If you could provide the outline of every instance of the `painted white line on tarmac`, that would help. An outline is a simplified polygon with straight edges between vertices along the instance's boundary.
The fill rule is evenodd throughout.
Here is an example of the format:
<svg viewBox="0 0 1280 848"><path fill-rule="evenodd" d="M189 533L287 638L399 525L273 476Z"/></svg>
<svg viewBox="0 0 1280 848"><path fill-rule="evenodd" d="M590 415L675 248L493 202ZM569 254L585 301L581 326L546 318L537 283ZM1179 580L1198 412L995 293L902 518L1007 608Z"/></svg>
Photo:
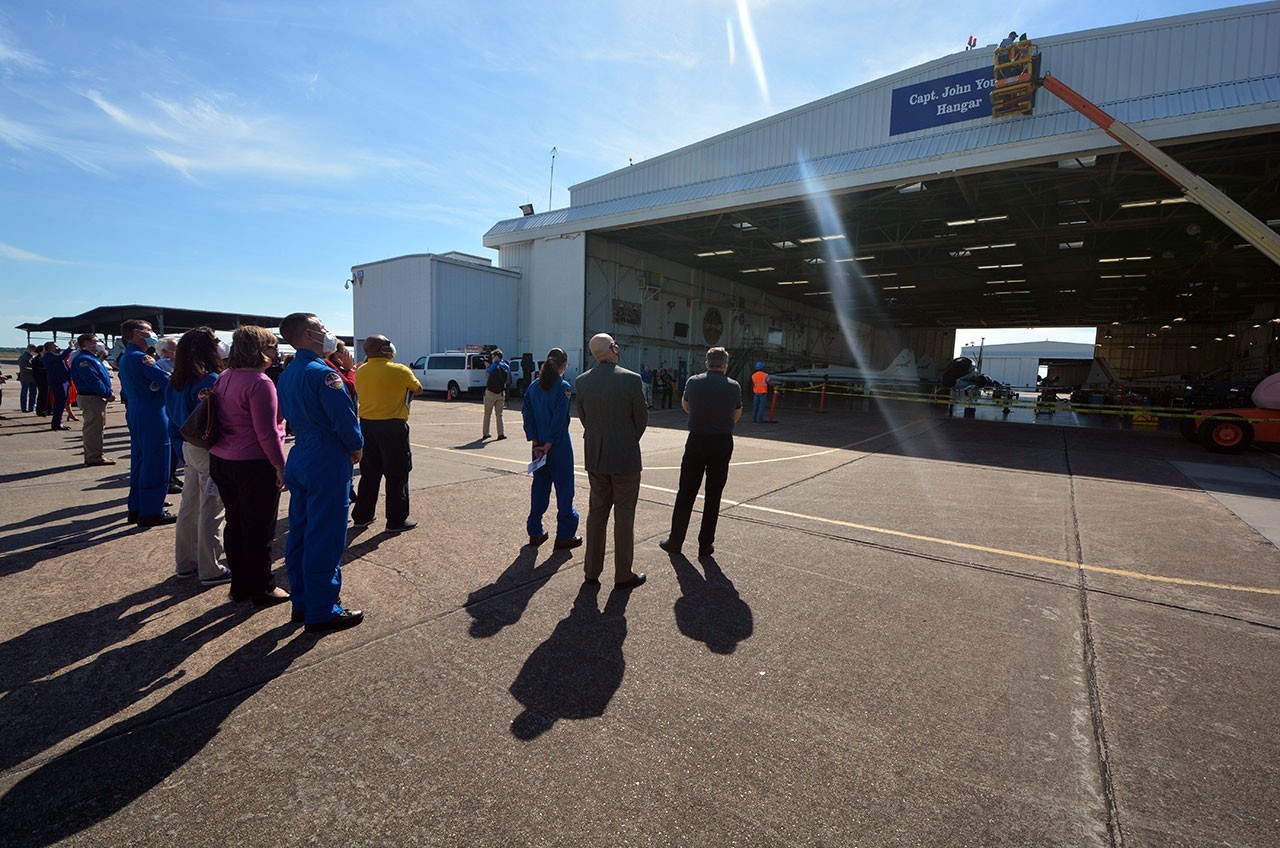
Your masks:
<svg viewBox="0 0 1280 848"><path fill-rule="evenodd" d="M1077 563L1070 561L968 543L857 523L787 511L753 504L739 504L740 508L803 520L816 522L979 552L987 553L1066 568L1113 575L1146 581L1185 586L1270 595L1280 595L1280 589L1274 588L1221 583L1165 576L1131 570Z"/></svg>
<svg viewBox="0 0 1280 848"><path fill-rule="evenodd" d="M724 508L737 508L917 541L1023 560L1073 570L1080 570L1145 581L1191 587L1280 596L1280 589L1172 577L1132 570L1085 564L1032 554L1008 550L830 518L794 512L726 499L721 499ZM895 432L912 425L908 424L845 446L805 456L814 456L843 450ZM486 455L485 459L527 467L529 461ZM471 455L470 451L415 444L413 446L449 453ZM672 495L677 493L676 489L642 483L640 488ZM574 469L577 476L587 477L585 470ZM801 456L778 459L797 459Z"/></svg>

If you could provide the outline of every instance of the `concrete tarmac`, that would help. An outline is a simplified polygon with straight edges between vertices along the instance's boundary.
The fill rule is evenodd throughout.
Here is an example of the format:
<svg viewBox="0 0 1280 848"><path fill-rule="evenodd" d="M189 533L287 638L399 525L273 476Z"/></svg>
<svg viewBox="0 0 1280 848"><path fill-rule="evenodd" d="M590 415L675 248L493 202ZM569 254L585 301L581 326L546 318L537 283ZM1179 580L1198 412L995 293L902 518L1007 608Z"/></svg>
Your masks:
<svg viewBox="0 0 1280 848"><path fill-rule="evenodd" d="M231 604L225 590L174 578L174 528L138 529L125 523L128 437L118 404L108 413L107 447L117 467L83 468L78 436L7 408L1 425L0 592L0 842L6 845L861 846L1276 846L1280 837L1280 551L1267 536L1279 511L1280 456L1258 449L1237 457L1215 457L1169 433L944 418L921 406L781 414L778 425L740 423L714 557L696 559L696 512L685 556L669 556L655 544L666 535L685 433L683 412L655 410L646 436L635 567L651 579L630 592L582 582L582 552L526 545L529 482L518 408L506 412L508 440L480 442L481 405L427 400L411 407L413 532L386 534L383 519L350 533L342 599L368 616L359 628L318 638L289 623L289 609ZM278 580L284 579L285 496L276 541ZM587 480L580 475L576 501L586 526Z"/></svg>

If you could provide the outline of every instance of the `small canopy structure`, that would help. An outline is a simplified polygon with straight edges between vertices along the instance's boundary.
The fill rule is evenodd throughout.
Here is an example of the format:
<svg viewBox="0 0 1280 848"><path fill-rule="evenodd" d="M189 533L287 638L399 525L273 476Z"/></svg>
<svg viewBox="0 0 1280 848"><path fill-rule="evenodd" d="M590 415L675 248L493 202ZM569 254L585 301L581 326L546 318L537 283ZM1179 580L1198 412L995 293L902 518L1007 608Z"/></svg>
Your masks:
<svg viewBox="0 0 1280 848"><path fill-rule="evenodd" d="M216 330L232 330L243 325L255 325L273 329L279 327L284 316L277 316L133 304L126 305L99 306L75 316L53 317L38 323L28 322L17 326L18 330L26 331L29 344L33 334L52 334L55 341L59 333L74 335L86 332L92 332L111 337L118 335L120 326L125 320L138 319L149 321L159 335L172 335L200 326L207 326Z"/></svg>

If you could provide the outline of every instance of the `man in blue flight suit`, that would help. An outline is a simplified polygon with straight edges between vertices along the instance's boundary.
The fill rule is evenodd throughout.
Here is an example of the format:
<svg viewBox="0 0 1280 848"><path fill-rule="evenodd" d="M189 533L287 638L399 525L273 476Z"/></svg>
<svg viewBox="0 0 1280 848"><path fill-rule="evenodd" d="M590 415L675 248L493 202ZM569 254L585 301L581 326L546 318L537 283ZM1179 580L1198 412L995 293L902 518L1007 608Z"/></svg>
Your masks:
<svg viewBox="0 0 1280 848"><path fill-rule="evenodd" d="M175 523L178 517L165 511L164 500L169 488L170 458L170 445L163 390L168 381L168 374L156 365L154 358L145 352L159 341L148 321L130 318L121 325L121 338L127 344L118 366L123 392L127 392L131 401L126 409L126 422L130 432L130 491L128 501L128 521L144 527Z"/></svg>
<svg viewBox="0 0 1280 848"><path fill-rule="evenodd" d="M71 359L71 376L77 390L77 404L83 412L82 439L84 450L84 465L89 466L115 465L115 461L104 456L103 448L103 435L105 423L105 409L108 402L115 399L110 373L99 355L106 350L94 332L80 335L77 341L79 350Z"/></svg>
<svg viewBox="0 0 1280 848"><path fill-rule="evenodd" d="M291 588L294 621L306 621L306 632L325 633L358 625L364 616L360 610L345 609L338 603L341 584L340 560L346 545L352 466L361 460L364 442L356 412L340 375L324 362L337 348L337 339L313 313L292 313L281 322L280 333L298 354L277 380L280 408L292 427L296 441L287 458L284 479L290 492L289 529L286 546L286 566Z"/></svg>
<svg viewBox="0 0 1280 848"><path fill-rule="evenodd" d="M52 415L51 429L55 431L69 430L72 429L61 422L66 407L69 391L70 373L55 342L45 343L42 360L45 368Z"/></svg>

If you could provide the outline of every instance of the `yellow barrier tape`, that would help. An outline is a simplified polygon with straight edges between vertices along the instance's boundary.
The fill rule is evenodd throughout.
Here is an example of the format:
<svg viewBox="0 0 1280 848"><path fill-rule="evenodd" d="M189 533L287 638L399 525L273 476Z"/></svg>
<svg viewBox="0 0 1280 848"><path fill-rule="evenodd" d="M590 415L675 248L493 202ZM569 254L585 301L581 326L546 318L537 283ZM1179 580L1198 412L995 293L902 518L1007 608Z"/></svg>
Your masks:
<svg viewBox="0 0 1280 848"><path fill-rule="evenodd" d="M1048 409L1104 415L1204 420L1219 411L1207 410L1207 414L1197 415L1185 408L1161 407L1140 405L1075 403L1068 400L1043 401L1022 399L1000 400L987 397L967 397L962 395L922 393L896 389L880 389L859 391L828 384L824 392L829 396L893 400L907 402L1017 409L1043 410ZM822 394L823 386L775 386L775 391L781 394ZM1232 415L1240 420L1250 423L1269 423L1276 419L1256 418Z"/></svg>

